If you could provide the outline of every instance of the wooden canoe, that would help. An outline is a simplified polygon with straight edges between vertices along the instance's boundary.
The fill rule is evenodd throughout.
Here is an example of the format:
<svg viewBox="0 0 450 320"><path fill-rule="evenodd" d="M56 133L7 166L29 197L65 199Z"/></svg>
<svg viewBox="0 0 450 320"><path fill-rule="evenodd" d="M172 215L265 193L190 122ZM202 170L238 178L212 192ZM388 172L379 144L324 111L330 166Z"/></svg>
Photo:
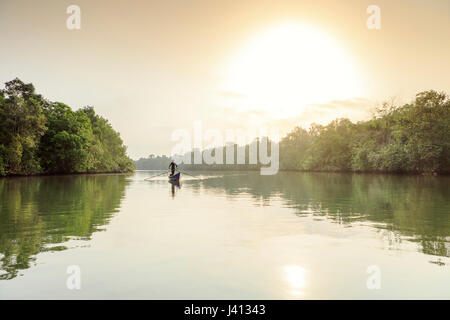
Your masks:
<svg viewBox="0 0 450 320"><path fill-rule="evenodd" d="M179 180L180 178L180 172L176 173L172 175L169 175L169 180L175 181L173 180Z"/></svg>

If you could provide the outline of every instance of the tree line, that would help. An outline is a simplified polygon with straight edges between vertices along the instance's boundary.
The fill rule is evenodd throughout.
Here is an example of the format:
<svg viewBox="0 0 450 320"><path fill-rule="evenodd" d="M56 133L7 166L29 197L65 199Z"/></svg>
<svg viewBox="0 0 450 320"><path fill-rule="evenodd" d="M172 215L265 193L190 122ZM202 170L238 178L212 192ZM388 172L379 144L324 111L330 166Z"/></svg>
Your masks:
<svg viewBox="0 0 450 320"><path fill-rule="evenodd" d="M111 172L127 172L134 169L134 163L126 154L126 149L119 133L114 130L107 120L96 114L93 107L87 107L74 111L68 106L60 102L51 102L36 93L33 84L26 84L17 78L5 83L5 87L0 93L0 176L13 175L80 173Z"/></svg>
<svg viewBox="0 0 450 320"><path fill-rule="evenodd" d="M382 172L399 173L450 173L450 98L444 93L439 93L435 91L426 91L418 94L412 103L400 106L384 103L372 120L353 123L347 119L336 119L326 126L314 125L307 131L301 128L297 128L286 136L280 143L280 167L286 169L329 171Z"/></svg>
<svg viewBox="0 0 450 320"><path fill-rule="evenodd" d="M337 119L326 125L312 124L308 130L297 126L279 142L280 158L280 170L354 172L407 173L446 174L450 173L450 98L444 93L431 90L417 94L415 99L411 103L399 106L385 103L378 109L376 114L371 120L354 123L345 118ZM210 165L204 164L183 165L183 168L207 170L258 170L261 165L248 164L248 152L246 152L246 164L235 165L217 164ZM148 158L141 158L136 163L137 169L166 169L170 161L170 157L152 155ZM226 157L226 147L222 152Z"/></svg>

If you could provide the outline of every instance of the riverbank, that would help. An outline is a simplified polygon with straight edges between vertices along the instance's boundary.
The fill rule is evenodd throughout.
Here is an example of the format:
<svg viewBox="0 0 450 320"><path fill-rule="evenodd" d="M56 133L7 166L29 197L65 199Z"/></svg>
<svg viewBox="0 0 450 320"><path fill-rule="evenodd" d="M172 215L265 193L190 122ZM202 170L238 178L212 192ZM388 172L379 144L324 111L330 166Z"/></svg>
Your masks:
<svg viewBox="0 0 450 320"><path fill-rule="evenodd" d="M311 124L308 130L297 126L277 143L264 144L256 138L245 146L236 144L212 148L180 154L178 158L191 159L196 152L200 163L186 165L186 169L213 170L228 170L227 165L233 170L240 165L245 170L259 170L260 166L278 161L277 167L281 170L293 170L301 172L348 172L438 175L450 174L450 102L450 98L444 93L431 90L418 93L411 103L399 106L384 104L373 118L366 121L352 122L348 119L342 118L331 121L328 125ZM136 168L141 169L167 168L172 158L164 155L160 156L151 155L135 161ZM204 164L202 159L215 159L223 163L231 159L232 164ZM270 152L275 147L278 154ZM265 159L264 164L256 159ZM242 165L237 164L238 156ZM238 155L238 149L243 153Z"/></svg>
<svg viewBox="0 0 450 320"><path fill-rule="evenodd" d="M130 170L132 171L122 171L100 172L88 172L66 173L38 173L25 175L25 174L19 175L21 174L10 175L0 176L0 179L13 178L34 177L43 177L64 176L77 176L90 175L88 176L95 175L128 175L132 174L136 171L134 170Z"/></svg>
<svg viewBox="0 0 450 320"><path fill-rule="evenodd" d="M314 170L306 170L284 169L280 169L279 172L305 173L333 173L350 174L373 175L380 175L419 176L432 176L436 177L441 176L450 176L450 173L442 173L440 174L435 172L431 173L425 172L387 172L365 171L350 171ZM208 169L204 167L200 168L186 168L180 167L181 173L184 170L194 172L200 172L198 171L209 172L253 172L260 171L260 167L256 168L236 169L228 168L219 169L221 168ZM137 168L136 172L137 171L163 171L168 169L143 169Z"/></svg>
<svg viewBox="0 0 450 320"><path fill-rule="evenodd" d="M53 102L46 99L36 92L32 83L26 84L17 78L5 84L5 89L0 91L0 118L2 122L0 129L0 176L54 174L64 173L115 172L127 172L135 169L133 161L126 155L126 148L118 132L114 130L109 122L95 112L93 107L85 107L76 111L61 102Z"/></svg>

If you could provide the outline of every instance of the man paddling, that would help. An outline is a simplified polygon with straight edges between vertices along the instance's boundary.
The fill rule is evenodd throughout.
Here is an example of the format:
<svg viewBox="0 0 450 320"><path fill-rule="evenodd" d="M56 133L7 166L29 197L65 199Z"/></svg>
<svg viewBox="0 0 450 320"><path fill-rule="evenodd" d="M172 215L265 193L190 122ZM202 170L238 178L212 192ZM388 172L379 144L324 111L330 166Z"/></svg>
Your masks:
<svg viewBox="0 0 450 320"><path fill-rule="evenodd" d="M172 160L169 166L169 168L171 171L171 175L174 175L175 171L177 167L176 163Z"/></svg>

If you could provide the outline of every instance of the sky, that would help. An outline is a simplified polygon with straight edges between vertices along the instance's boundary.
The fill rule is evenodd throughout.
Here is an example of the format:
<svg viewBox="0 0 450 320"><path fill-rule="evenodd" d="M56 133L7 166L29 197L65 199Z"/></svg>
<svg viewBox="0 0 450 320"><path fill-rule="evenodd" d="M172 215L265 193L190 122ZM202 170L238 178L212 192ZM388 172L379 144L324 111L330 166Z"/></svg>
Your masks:
<svg viewBox="0 0 450 320"><path fill-rule="evenodd" d="M311 123L326 124L336 118L344 117L357 121L369 119L376 107L386 100L401 104L410 102L418 92L432 89L450 93L450 0L341 0L337 1L195 0L118 0L114 1L98 0L0 0L0 29L1 33L0 70L1 84L18 77L25 82L34 84L37 91L50 100L63 102L76 109L90 104L119 131L131 157L135 159L153 154L170 154L175 142L170 138L177 129L193 130L195 123L201 122L203 130L256 130L262 128L276 129L282 136L297 126L308 128ZM81 29L69 30L66 21L72 15L65 12L70 5L77 5L81 11ZM372 4L380 9L380 29L368 29L367 21L374 11L366 12Z"/></svg>

